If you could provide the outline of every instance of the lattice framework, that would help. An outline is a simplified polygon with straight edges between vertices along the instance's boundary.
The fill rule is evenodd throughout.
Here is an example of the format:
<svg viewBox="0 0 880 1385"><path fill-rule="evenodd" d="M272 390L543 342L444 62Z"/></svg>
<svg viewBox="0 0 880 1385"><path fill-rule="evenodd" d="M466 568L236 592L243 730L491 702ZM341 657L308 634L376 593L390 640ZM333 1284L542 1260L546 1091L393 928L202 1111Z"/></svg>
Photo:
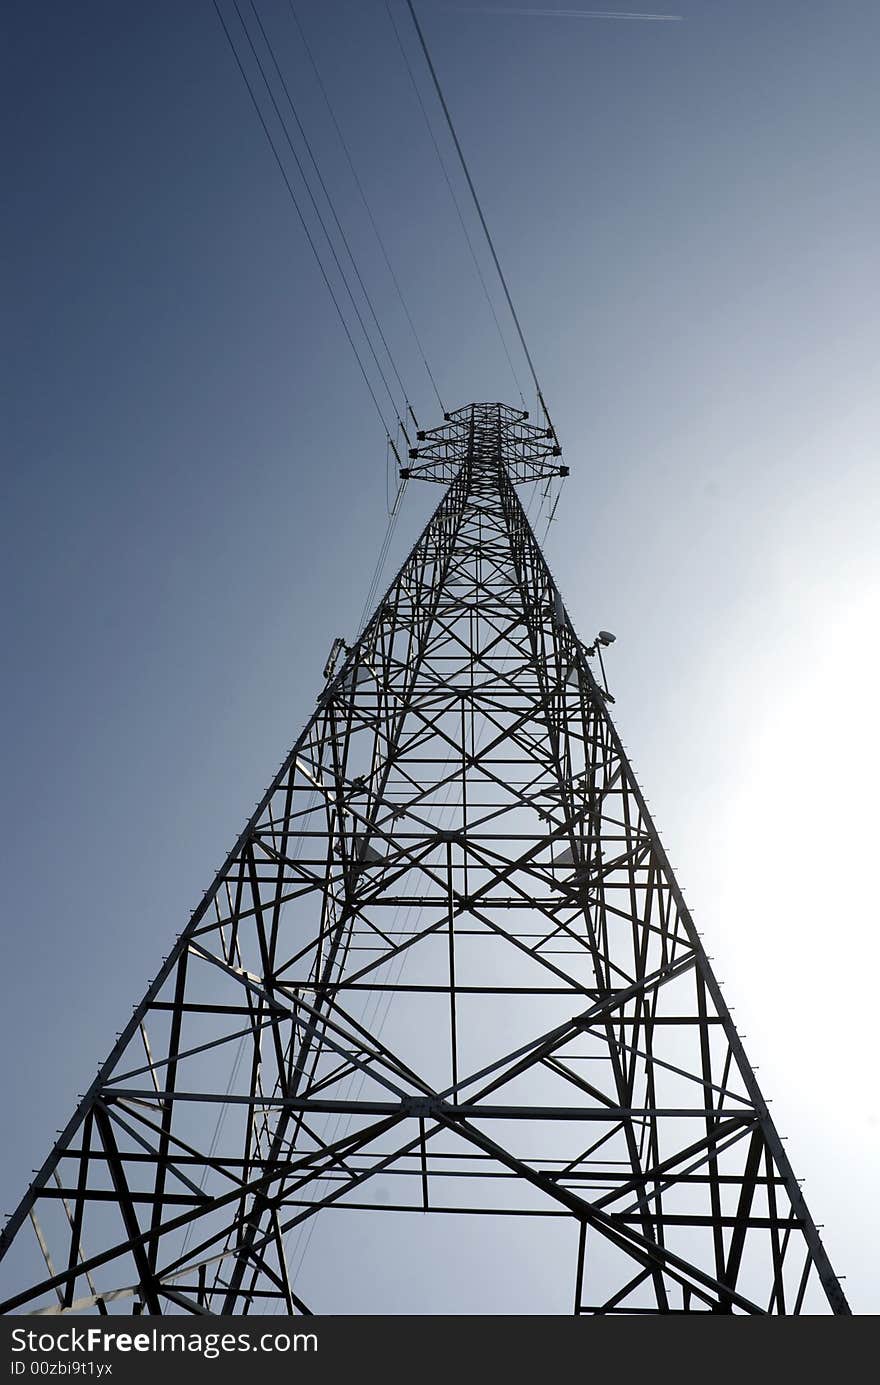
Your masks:
<svg viewBox="0 0 880 1385"><path fill-rule="evenodd" d="M546 1266L560 1281L559 1311L582 1313L792 1313L849 1310L791 1168L591 668L515 489L561 473L555 439L504 405L460 409L418 440L409 474L448 485L442 500L363 633L323 689L311 718L2 1235L8 1267L3 1311L197 1313L343 1311L337 1303L311 1301L290 1247L298 1232L342 1213L461 1218L463 1244L493 1217L564 1218L571 1227L569 1263ZM399 1190L391 1201L375 1193L381 1178Z"/></svg>

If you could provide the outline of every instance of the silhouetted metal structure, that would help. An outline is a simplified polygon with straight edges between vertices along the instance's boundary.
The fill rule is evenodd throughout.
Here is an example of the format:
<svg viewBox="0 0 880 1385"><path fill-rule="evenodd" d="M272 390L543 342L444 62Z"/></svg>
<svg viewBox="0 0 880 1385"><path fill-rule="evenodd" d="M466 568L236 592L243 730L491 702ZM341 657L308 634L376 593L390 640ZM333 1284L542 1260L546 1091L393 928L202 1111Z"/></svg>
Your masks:
<svg viewBox="0 0 880 1385"><path fill-rule="evenodd" d="M359 1219L349 1253L380 1254L390 1217L461 1217L461 1247L499 1217L533 1218L529 1257L541 1264L541 1227L557 1218L551 1273L559 1279L558 1311L584 1314L849 1312L610 717L606 700L520 504L516 487L561 473L556 437L502 404L476 404L449 414L441 427L421 435L408 474L448 485L442 500L354 648L336 643L313 715L4 1232L2 1248L18 1255L17 1280L3 1311L136 1311L211 1313L357 1311L357 1302L313 1301L288 1252L297 1229L344 1215ZM432 1309L430 1265L424 1266L426 1312Z"/></svg>

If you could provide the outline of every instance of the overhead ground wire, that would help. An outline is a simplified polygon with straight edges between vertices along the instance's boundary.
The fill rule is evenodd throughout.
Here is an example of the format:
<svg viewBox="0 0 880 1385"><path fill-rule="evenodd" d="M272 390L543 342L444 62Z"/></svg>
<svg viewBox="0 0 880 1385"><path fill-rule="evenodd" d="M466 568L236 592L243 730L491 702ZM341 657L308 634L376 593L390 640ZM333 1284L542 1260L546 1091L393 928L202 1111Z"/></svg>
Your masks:
<svg viewBox="0 0 880 1385"><path fill-rule="evenodd" d="M403 398L404 406L408 403L408 394L378 317L371 297L364 281L333 201L314 154L312 146L302 122L271 42L256 7L255 0L249 0L250 7L254 15L304 145L351 265ZM400 410L395 409L400 421Z"/></svg>
<svg viewBox="0 0 880 1385"><path fill-rule="evenodd" d="M535 386L536 391L548 425L552 429L552 425L534 364L490 231L467 163L421 26L414 7L413 0L405 0L442 109L495 266Z"/></svg>
<svg viewBox="0 0 880 1385"><path fill-rule="evenodd" d="M353 336L289 177L285 166L256 96L253 86L242 62L230 31L217 0L211 0L224 34L284 183L335 309L383 428L387 436L391 436L391 432Z"/></svg>
<svg viewBox="0 0 880 1385"><path fill-rule="evenodd" d="M441 411L446 409L420 337L378 225L357 170L347 141L342 130L325 84L295 7L293 0L288 0L288 5L347 162L389 274L412 334Z"/></svg>
<svg viewBox="0 0 880 1385"><path fill-rule="evenodd" d="M495 325L519 397L523 400L523 392L514 363L466 223L448 170L437 140L414 73L388 0L385 0L385 8L394 33L433 147L447 186L485 298Z"/></svg>
<svg viewBox="0 0 880 1385"><path fill-rule="evenodd" d="M400 421L400 413L350 285L347 275L343 267L312 189L294 145L285 119L282 114L263 65L242 15L238 0L232 0L250 49L258 68L289 149L298 169L316 217L320 225L365 339L377 371L387 394L396 418ZM250 4L262 31L262 26L252 0ZM266 42L274 61L274 56L267 38Z"/></svg>

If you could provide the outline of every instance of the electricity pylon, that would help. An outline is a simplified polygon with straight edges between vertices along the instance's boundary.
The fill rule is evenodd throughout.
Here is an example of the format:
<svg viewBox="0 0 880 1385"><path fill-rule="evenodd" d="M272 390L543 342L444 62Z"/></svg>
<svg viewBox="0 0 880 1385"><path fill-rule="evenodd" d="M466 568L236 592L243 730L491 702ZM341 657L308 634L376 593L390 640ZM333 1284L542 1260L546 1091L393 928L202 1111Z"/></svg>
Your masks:
<svg viewBox="0 0 880 1385"><path fill-rule="evenodd" d="M441 1268L426 1229L436 1217L455 1218L461 1265L497 1218L528 1218L523 1267L553 1280L556 1312L591 1314L849 1312L612 721L606 690L570 620L518 497L517 486L564 473L554 436L503 404L476 404L420 437L406 474L448 485L441 502L354 647L335 642L315 711L9 1223L1 1241L14 1277L5 1290L4 1312L288 1313L358 1311L358 1297L313 1299L309 1269L330 1222L356 1218L357 1234L342 1242L346 1266L360 1255L364 1283L401 1243L387 1231L395 1215L424 1229L424 1311L432 1311L432 1275ZM302 1236L316 1230L309 1262L302 1261Z"/></svg>

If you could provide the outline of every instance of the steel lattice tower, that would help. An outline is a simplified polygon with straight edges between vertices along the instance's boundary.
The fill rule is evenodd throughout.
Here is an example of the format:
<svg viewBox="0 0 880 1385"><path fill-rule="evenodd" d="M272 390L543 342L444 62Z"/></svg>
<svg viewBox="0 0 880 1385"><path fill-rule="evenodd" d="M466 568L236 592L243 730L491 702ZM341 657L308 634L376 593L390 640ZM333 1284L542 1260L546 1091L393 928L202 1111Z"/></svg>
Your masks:
<svg viewBox="0 0 880 1385"><path fill-rule="evenodd" d="M368 1218L378 1248L391 1217L475 1219L462 1240L503 1216L534 1219L534 1256L552 1219L560 1313L849 1313L608 711L607 696L569 619L516 490L561 472L555 438L503 404L478 404L457 411L420 439L408 474L448 485L439 505L355 646L333 662L311 718L3 1233L5 1312L356 1312L313 1299L291 1263L291 1237L307 1224L319 1241L329 1218Z"/></svg>

